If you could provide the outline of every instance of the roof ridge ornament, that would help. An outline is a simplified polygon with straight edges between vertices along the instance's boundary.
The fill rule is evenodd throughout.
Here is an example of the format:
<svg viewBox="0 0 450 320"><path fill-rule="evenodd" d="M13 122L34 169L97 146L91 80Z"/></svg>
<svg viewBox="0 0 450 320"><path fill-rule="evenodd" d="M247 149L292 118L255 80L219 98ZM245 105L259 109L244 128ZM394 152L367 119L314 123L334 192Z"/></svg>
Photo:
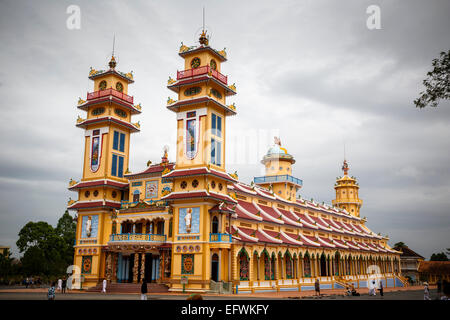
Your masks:
<svg viewBox="0 0 450 320"><path fill-rule="evenodd" d="M343 165L342 167L343 172L344 170L344 175L348 175L349 166L346 159L344 159Z"/></svg>

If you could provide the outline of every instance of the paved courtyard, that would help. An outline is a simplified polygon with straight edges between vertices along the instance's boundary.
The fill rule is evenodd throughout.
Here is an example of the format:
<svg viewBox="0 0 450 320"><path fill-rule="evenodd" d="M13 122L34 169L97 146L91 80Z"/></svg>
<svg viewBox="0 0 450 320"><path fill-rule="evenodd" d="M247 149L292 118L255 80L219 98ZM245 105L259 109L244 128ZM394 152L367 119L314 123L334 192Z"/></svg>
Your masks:
<svg viewBox="0 0 450 320"><path fill-rule="evenodd" d="M344 290L322 290L322 297L315 297L313 291L297 292L275 292L233 295L228 295L206 294L202 296L206 300L250 300L254 299L263 300L340 300L423 300L423 287L409 287L407 288L387 288L383 296L380 296L378 292L376 296L368 296L367 289L360 289L361 296L352 297L344 296ZM56 300L140 300L140 294L108 294L80 292L73 291L65 294L56 293ZM18 288L3 288L0 288L0 300L46 300L47 288L30 289ZM185 300L188 296L188 294L165 293L167 294L148 294L148 300ZM430 291L432 300L437 299L437 293L436 288L432 287Z"/></svg>

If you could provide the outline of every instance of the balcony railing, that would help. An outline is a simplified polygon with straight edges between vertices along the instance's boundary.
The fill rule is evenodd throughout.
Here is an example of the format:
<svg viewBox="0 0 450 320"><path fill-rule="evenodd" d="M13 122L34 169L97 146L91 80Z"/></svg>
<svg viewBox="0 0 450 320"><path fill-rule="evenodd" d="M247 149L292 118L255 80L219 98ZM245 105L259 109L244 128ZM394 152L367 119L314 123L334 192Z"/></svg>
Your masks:
<svg viewBox="0 0 450 320"><path fill-rule="evenodd" d="M230 234L218 233L210 233L210 242L216 242L227 243L231 243L231 236Z"/></svg>
<svg viewBox="0 0 450 320"><path fill-rule="evenodd" d="M101 90L89 93L87 93L87 100L97 99L98 98L106 96L112 95L116 97L129 103L133 103L133 97L126 94L110 88L110 89Z"/></svg>
<svg viewBox="0 0 450 320"><path fill-rule="evenodd" d="M158 207L164 207L168 205L168 202L164 200L150 200L146 202L150 205L152 205ZM133 202L125 201L121 201L121 209L126 209L135 207L140 202Z"/></svg>
<svg viewBox="0 0 450 320"><path fill-rule="evenodd" d="M255 177L254 179L254 183L257 184L263 183L278 182L292 182L296 184L301 186L302 184L302 180L294 177L290 175L277 175L275 176L271 176Z"/></svg>
<svg viewBox="0 0 450 320"><path fill-rule="evenodd" d="M114 234L110 235L110 242L166 242L166 235L156 234L151 234L129 233L124 233L122 234Z"/></svg>
<svg viewBox="0 0 450 320"><path fill-rule="evenodd" d="M177 71L177 80L179 80L196 76L211 73L212 76L220 81L226 85L227 85L227 77L216 70L213 69L208 66L202 66L204 67L199 67L194 69L190 69L182 71Z"/></svg>

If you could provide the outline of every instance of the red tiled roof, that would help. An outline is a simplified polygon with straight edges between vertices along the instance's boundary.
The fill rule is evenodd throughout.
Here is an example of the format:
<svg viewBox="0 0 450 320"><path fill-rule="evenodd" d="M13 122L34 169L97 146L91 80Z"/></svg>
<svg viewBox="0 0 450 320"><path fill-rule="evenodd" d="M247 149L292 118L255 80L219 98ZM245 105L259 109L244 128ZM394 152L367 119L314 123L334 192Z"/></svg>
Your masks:
<svg viewBox="0 0 450 320"><path fill-rule="evenodd" d="M131 131L138 132L140 131L140 129L129 123L110 116L103 116L105 117L100 117L92 119L85 120L75 125L78 127L85 127L90 124L105 122L113 122L117 124L121 125L131 130Z"/></svg>
<svg viewBox="0 0 450 320"><path fill-rule="evenodd" d="M300 221L298 217L294 216L294 214L289 211L283 209L277 208L276 209L282 214L282 218L286 223L287 224L295 226L302 226ZM293 221L294 223L290 222Z"/></svg>
<svg viewBox="0 0 450 320"><path fill-rule="evenodd" d="M108 201L105 201L105 204L103 204L103 201L91 201L87 202L77 202L67 208L70 209L77 209L90 208L105 207L120 208L121 206L121 204Z"/></svg>
<svg viewBox="0 0 450 320"><path fill-rule="evenodd" d="M255 230L246 228L233 226L236 229L242 233L244 234L242 236L240 233L242 241L258 242L256 235L254 234ZM245 238L245 240L242 239Z"/></svg>
<svg viewBox="0 0 450 320"><path fill-rule="evenodd" d="M284 224L284 223L280 218L273 208L259 204L255 204L255 208L257 205L261 210L260 209L261 217L262 217L264 221L273 222L277 223Z"/></svg>
<svg viewBox="0 0 450 320"><path fill-rule="evenodd" d="M200 167L202 168L186 169L177 169L170 172L164 175L163 178L167 179L171 179L179 177L183 177L201 175L210 175L218 177L231 182L235 182L236 180L227 174L211 169L209 169L205 167Z"/></svg>
<svg viewBox="0 0 450 320"><path fill-rule="evenodd" d="M318 243L317 239L316 239L313 237L300 234L300 236L302 239L304 244L310 246L317 246L315 247L321 246L320 243Z"/></svg>
<svg viewBox="0 0 450 320"><path fill-rule="evenodd" d="M131 177L138 176L146 174L162 172L167 168L170 170L171 170L174 168L175 164L173 163L168 163L167 165L159 164L149 166L146 170L136 173L132 173L124 175L127 177Z"/></svg>
<svg viewBox="0 0 450 320"><path fill-rule="evenodd" d="M289 239L290 238L299 242L301 243L303 242L299 239L297 239L298 237L298 235L293 234L289 233L285 233L289 238L285 237L281 232L281 239L282 239L284 243L291 244L297 246L302 246L302 244L297 243Z"/></svg>
<svg viewBox="0 0 450 320"><path fill-rule="evenodd" d="M337 246L343 248L348 249L348 246L341 241L336 239L333 239L333 243Z"/></svg>
<svg viewBox="0 0 450 320"><path fill-rule="evenodd" d="M203 191L187 192L179 192L175 193L175 192L168 194L168 195L161 198L163 200L169 201L182 199L203 198L211 198L216 200L220 200L229 203L236 203L236 201L231 198L231 197L211 192L207 193L204 189Z"/></svg>
<svg viewBox="0 0 450 320"><path fill-rule="evenodd" d="M89 181L79 182L72 186L68 188L68 189L73 191L78 189L91 187L98 186L109 186L118 188L122 189L128 187L128 182L120 182L109 180L102 179L102 180Z"/></svg>
<svg viewBox="0 0 450 320"><path fill-rule="evenodd" d="M324 230L331 231L331 228L326 225L318 218L317 217L308 215L309 218L316 222L316 225L320 228Z"/></svg>
<svg viewBox="0 0 450 320"><path fill-rule="evenodd" d="M108 102L112 101L129 110L134 114L140 114L141 112L140 110L134 107L133 103L120 99L112 95L108 95L110 96L102 96L104 97L89 100L82 104L77 106L79 109L87 111L88 107L94 105L106 102Z"/></svg>
<svg viewBox="0 0 450 320"><path fill-rule="evenodd" d="M318 240L322 247L323 246L332 248L336 247L329 239L322 237L318 236L320 237L317 237Z"/></svg>
<svg viewBox="0 0 450 320"><path fill-rule="evenodd" d="M232 205L225 205L220 208L220 204L217 204L210 209L208 210L211 212L222 212L235 213L235 211L232 207L234 206Z"/></svg>
<svg viewBox="0 0 450 320"><path fill-rule="evenodd" d="M270 236L271 237L275 238L276 234L275 235L271 235L275 233L274 232L265 230L261 232L262 231L258 230L256 231L256 235L259 241L271 243L281 244L280 243L269 238L264 235L263 232ZM280 238L279 240L282 242L282 241Z"/></svg>

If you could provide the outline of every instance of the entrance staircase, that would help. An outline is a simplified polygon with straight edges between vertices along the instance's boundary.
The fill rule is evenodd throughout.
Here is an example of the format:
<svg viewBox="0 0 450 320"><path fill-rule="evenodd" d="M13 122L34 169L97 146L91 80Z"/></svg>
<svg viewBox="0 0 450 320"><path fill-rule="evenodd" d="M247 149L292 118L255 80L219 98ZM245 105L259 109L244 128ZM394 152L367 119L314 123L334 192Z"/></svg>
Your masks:
<svg viewBox="0 0 450 320"><path fill-rule="evenodd" d="M108 283L106 289L107 293L140 293L141 287L142 284L130 283ZM148 294L155 293L163 293L168 292L168 288L165 284L151 283L147 283ZM86 290L88 292L101 292L103 287L102 283L98 283L95 287L92 287Z"/></svg>
<svg viewBox="0 0 450 320"><path fill-rule="evenodd" d="M335 283L338 284L344 288L346 288L346 287L351 285L352 283L352 281L350 280L348 280L340 276L336 276L338 277L335 277Z"/></svg>

